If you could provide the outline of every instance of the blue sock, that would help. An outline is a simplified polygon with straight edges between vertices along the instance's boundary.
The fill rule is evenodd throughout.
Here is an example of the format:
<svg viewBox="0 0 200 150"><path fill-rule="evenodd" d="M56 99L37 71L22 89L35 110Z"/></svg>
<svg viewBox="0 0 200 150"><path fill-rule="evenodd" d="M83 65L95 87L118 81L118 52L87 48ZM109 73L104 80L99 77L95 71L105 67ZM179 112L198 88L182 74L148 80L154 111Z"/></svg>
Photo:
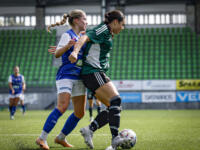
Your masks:
<svg viewBox="0 0 200 150"><path fill-rule="evenodd" d="M57 122L58 118L63 114L56 108L55 108L48 117L44 125L43 130L48 133L52 130Z"/></svg>
<svg viewBox="0 0 200 150"><path fill-rule="evenodd" d="M73 114L75 113L72 113L68 118L62 130L63 131L61 132L67 136L70 132L71 134L71 132L76 126L80 119Z"/></svg>
<svg viewBox="0 0 200 150"><path fill-rule="evenodd" d="M25 105L20 106L22 107L23 113L25 113Z"/></svg>
<svg viewBox="0 0 200 150"><path fill-rule="evenodd" d="M16 106L12 106L11 115L11 116L15 116L14 115L16 111Z"/></svg>

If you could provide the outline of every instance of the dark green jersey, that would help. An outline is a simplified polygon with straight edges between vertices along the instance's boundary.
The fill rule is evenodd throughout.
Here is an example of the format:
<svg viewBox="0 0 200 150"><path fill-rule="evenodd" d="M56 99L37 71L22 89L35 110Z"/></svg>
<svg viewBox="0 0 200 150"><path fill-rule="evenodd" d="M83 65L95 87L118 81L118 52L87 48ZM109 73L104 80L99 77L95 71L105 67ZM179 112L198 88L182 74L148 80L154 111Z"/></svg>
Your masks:
<svg viewBox="0 0 200 150"><path fill-rule="evenodd" d="M90 40L90 42L88 42L86 48L84 52L83 59L84 63L82 69L82 74L88 74L96 72L105 72L108 70L109 66L109 61L110 53L109 53L112 48L112 35L107 25L103 23L100 24L92 29L87 31L87 33L86 33Z"/></svg>

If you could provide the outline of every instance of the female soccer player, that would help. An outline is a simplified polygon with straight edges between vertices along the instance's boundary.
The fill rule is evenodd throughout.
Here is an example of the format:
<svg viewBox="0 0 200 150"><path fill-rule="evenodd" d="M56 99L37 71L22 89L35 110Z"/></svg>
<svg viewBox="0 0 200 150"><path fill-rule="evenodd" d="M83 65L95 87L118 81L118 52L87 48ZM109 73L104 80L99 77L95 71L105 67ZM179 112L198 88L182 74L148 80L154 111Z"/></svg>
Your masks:
<svg viewBox="0 0 200 150"><path fill-rule="evenodd" d="M66 140L65 138L76 126L80 119L84 116L85 112L86 100L85 91L86 93L85 87L80 79L80 71L81 71L83 51L84 47L82 47L78 55L78 60L76 63L72 63L68 60L68 56L70 55L73 50L73 46L78 39L82 36L80 32L86 30L87 23L86 18L86 13L81 10L72 10L68 15L64 15L62 22L51 25L51 27L64 24L68 17L68 22L72 29L67 30L62 36L55 52L55 58L62 56L62 64L59 69L56 76L56 82L58 98L57 102L57 106L51 113L48 117L44 125L41 135L37 138L36 142L42 149L46 150L50 149L47 143L47 137L50 132L54 127L57 122L58 118L62 116L62 115L67 109L70 102L70 97L72 97L72 101L74 106L74 111L68 118L62 130L59 135L55 139L55 143L60 144L65 147L73 147Z"/></svg>
<svg viewBox="0 0 200 150"><path fill-rule="evenodd" d="M20 71L18 66L15 66L14 69L14 74L10 75L8 80L9 84L9 103L10 119L12 120L14 119L14 115L16 111L16 107L19 101L19 100L23 100L24 95L23 94L26 88L25 79L24 81L24 76L19 73ZM25 111L25 105L24 107L22 106L24 113Z"/></svg>
<svg viewBox="0 0 200 150"><path fill-rule="evenodd" d="M87 31L85 35L80 38L78 42L74 45L74 49L70 56L69 55L69 60L73 63L77 61L79 51L85 42L87 42L86 50L84 52L83 65L81 75L82 80L86 87L95 93L98 99L100 99L102 103L109 107L107 110L101 112L90 125L86 127L81 129L80 131L84 138L86 143L90 148L94 148L92 140L93 132L100 128L106 124L109 123L110 128L112 136L112 146L114 150L123 143L126 139L121 138L118 134L119 132L118 130L120 123L121 99L117 90L113 84L110 80L105 74L109 67L109 62L108 62L110 54L110 50L112 50L112 39L114 34L118 34L124 27L125 21L124 16L122 12L118 10L114 10L109 12L105 14L105 21L92 29Z"/></svg>

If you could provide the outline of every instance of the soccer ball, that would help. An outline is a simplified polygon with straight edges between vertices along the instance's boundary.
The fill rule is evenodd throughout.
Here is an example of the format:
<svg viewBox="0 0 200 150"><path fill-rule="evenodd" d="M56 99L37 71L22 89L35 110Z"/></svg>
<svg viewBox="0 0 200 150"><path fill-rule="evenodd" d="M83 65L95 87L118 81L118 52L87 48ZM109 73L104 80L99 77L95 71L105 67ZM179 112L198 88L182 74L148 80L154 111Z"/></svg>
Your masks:
<svg viewBox="0 0 200 150"><path fill-rule="evenodd" d="M128 142L123 143L121 146L122 149L131 149L136 143L137 139L136 134L133 130L129 129L123 129L119 134L122 138L126 138L129 139Z"/></svg>

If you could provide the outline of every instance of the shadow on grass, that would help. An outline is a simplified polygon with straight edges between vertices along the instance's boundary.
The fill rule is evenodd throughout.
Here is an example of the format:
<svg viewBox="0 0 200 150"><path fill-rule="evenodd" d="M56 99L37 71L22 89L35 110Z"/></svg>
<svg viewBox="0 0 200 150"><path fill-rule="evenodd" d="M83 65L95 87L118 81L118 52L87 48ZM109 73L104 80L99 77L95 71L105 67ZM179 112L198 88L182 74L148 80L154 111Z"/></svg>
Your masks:
<svg viewBox="0 0 200 150"><path fill-rule="evenodd" d="M27 145L27 144L15 141L12 142L14 143L17 150L41 150L41 148L39 147L34 147L34 148ZM60 147L54 146L50 146L50 149L55 150L66 150L66 148L67 147L62 147L58 146ZM86 147L80 148L74 147L72 148L67 148L69 150L91 150L91 149ZM106 149L99 148L95 148L95 150L104 150Z"/></svg>
<svg viewBox="0 0 200 150"><path fill-rule="evenodd" d="M69 150L92 150L89 148L85 148L87 147L82 148L78 148L74 147L72 148L67 148ZM50 147L50 149L59 150L65 150L67 149L64 147ZM106 149L99 148L95 148L95 150L104 150Z"/></svg>

